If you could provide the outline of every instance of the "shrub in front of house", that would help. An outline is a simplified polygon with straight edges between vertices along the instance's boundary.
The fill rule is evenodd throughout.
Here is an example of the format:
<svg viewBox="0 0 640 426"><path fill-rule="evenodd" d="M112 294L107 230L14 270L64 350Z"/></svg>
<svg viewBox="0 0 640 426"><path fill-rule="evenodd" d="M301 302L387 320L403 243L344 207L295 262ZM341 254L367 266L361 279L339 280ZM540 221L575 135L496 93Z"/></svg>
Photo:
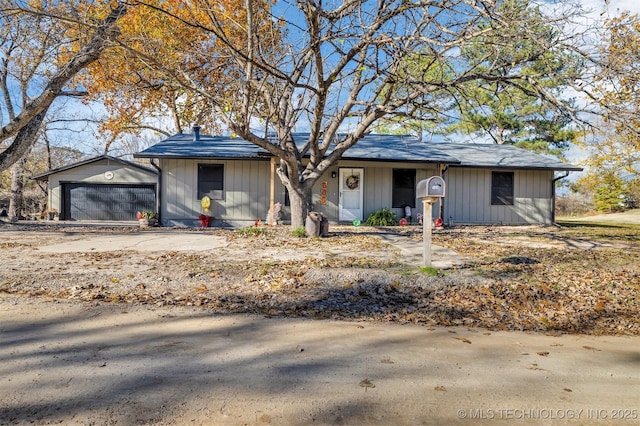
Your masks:
<svg viewBox="0 0 640 426"><path fill-rule="evenodd" d="M387 208L383 208L375 212L370 215L365 222L365 225L370 226L398 226L398 220L393 212Z"/></svg>

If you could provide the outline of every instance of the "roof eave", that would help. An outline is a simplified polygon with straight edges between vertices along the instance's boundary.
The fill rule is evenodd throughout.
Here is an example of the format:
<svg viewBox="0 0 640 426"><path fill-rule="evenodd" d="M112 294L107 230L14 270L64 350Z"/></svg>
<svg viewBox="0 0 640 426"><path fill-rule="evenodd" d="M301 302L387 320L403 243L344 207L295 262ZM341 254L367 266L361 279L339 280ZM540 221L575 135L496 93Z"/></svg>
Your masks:
<svg viewBox="0 0 640 426"><path fill-rule="evenodd" d="M256 160L268 160L270 156L261 155L247 156L219 156L197 155L192 155L184 156L186 155L166 154L139 154L133 154L134 158L159 159L176 159L199 160L245 160L249 159Z"/></svg>
<svg viewBox="0 0 640 426"><path fill-rule="evenodd" d="M114 161L122 164L127 166L134 167L153 174L159 174L156 170L124 160L114 157L107 155L100 155L102 156L95 157L71 164L47 171L30 177L31 180L45 180L51 175L75 168L87 165L96 162L104 160Z"/></svg>
<svg viewBox="0 0 640 426"><path fill-rule="evenodd" d="M449 164L456 165L460 164L460 161L441 159L415 159L407 158L399 159L387 158L389 159L381 158L373 158L351 157L341 157L340 160L356 161L369 162L382 162L405 163L414 163L437 164Z"/></svg>
<svg viewBox="0 0 640 426"><path fill-rule="evenodd" d="M477 165L461 164L462 163L453 165L453 167L475 168L504 169L531 170L540 170L563 171L583 171L584 169L580 167L574 166L533 166L511 165L497 165L493 164L485 165Z"/></svg>

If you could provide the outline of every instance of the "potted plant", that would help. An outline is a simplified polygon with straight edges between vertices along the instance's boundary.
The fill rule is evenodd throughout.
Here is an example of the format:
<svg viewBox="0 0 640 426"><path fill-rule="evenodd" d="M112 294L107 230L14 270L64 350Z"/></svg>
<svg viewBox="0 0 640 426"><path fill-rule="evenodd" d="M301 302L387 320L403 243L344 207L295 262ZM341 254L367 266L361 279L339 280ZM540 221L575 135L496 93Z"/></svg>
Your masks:
<svg viewBox="0 0 640 426"><path fill-rule="evenodd" d="M155 212L151 211L143 211L141 212L137 212L136 214L136 218L138 219L140 226L144 228L145 227L154 226L157 222L157 215Z"/></svg>
<svg viewBox="0 0 640 426"><path fill-rule="evenodd" d="M55 220L56 217L58 217L58 211L54 208L50 208L44 211L47 220Z"/></svg>

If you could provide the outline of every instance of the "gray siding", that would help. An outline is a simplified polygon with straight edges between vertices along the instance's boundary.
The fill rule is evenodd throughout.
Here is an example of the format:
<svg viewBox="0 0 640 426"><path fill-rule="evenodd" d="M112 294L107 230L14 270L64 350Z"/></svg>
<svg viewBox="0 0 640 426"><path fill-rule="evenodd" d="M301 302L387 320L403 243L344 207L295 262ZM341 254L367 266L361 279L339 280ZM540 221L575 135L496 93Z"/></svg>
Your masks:
<svg viewBox="0 0 640 426"><path fill-rule="evenodd" d="M212 200L209 214L215 217L218 225L245 226L251 224L257 219L266 220L269 207L270 165L269 161L244 160L226 160L222 161L206 160L163 159L160 164L162 172L161 216L166 223L197 227L197 217L203 213L200 203L197 199L197 165L201 163L224 164L224 194L222 200ZM363 168L364 218L383 207L391 208L392 198L392 168L415 168L417 181L437 174L437 167L433 165L394 163L341 162L339 166L329 169L315 185L312 192L313 210L325 213L331 222L338 221L339 185L338 177L332 179L332 172L339 174L339 168ZM290 220L290 208L284 207L285 189L277 175L275 181L275 202L283 203L282 220L286 221ZM326 183L326 202L321 204L322 182ZM422 204L417 200L414 215L422 211ZM393 209L399 218L404 214L401 208Z"/></svg>
<svg viewBox="0 0 640 426"><path fill-rule="evenodd" d="M209 160L165 159L160 162L163 182L161 198L162 202L161 215L164 222L189 226L196 226L198 222L198 216L204 213L197 195L198 164L224 164L224 185L222 199L214 199L211 203L209 214L214 217L219 225L231 225L235 226L248 225L258 219L265 220L269 207L270 185L270 161L232 160L219 161ZM276 176L275 197L275 202L284 203L284 188Z"/></svg>
<svg viewBox="0 0 640 426"><path fill-rule="evenodd" d="M221 161L205 160L163 159L160 164L162 171L161 217L165 223L192 226L198 226L197 218L203 212L197 196L197 164L202 163L224 164L224 191L222 200L212 200L210 214L216 218L216 225L245 226L251 224L257 219L266 220L269 207L270 161L244 160L229 160ZM552 216L551 183L554 175L552 171L514 170L514 206L491 206L491 169L451 167L445 172L446 196L443 202L443 218L446 224L450 217L454 224L524 224L533 223L550 224ZM389 162L370 162L344 161L337 166L329 169L313 188L312 201L314 210L325 213L333 223L338 220L339 180L330 176L333 171L338 176L339 168L362 168L364 199L363 219L381 208L391 208L398 217L405 215L401 208L392 209L392 172L393 168L416 169L416 182L439 174L436 164L413 164ZM283 203L282 220L290 221L290 209L284 206L285 194L284 187L276 175L275 182L275 202ZM417 214L423 212L422 202L416 199L416 207L413 211L414 222ZM440 216L440 202L433 204L433 218ZM321 204L322 185L326 181L326 204Z"/></svg>
<svg viewBox="0 0 640 426"><path fill-rule="evenodd" d="M364 191L363 204L364 202L363 219L366 220L368 216L378 210L385 208L392 209L392 168L374 167L365 169L363 190Z"/></svg>
<svg viewBox="0 0 640 426"><path fill-rule="evenodd" d="M514 206L491 206L491 169L450 167L445 174L445 180L447 185L444 203L444 219L446 223L450 218L456 224L551 224L553 203L552 202L552 187L553 171L525 170L514 170Z"/></svg>

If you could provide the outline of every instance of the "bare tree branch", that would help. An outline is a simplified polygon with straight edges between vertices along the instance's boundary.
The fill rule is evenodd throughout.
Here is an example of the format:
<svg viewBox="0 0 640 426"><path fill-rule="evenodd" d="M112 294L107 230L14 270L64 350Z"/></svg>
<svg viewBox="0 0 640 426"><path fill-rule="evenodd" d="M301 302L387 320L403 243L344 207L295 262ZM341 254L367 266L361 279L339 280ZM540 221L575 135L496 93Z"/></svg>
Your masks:
<svg viewBox="0 0 640 426"><path fill-rule="evenodd" d="M22 110L9 122L0 129L0 142L15 136L11 147L6 151L0 154L0 170L7 168L32 146L36 140L28 136L35 136L44 118L43 114L47 111L54 100L63 93L66 85L78 72L97 59L105 48L111 45L113 40L118 34L117 22L126 12L128 8L125 4L119 3L97 26L89 41L65 63L58 67L48 81L39 95L25 103ZM15 12L19 11L23 13L37 13L30 9L23 9L15 8Z"/></svg>

